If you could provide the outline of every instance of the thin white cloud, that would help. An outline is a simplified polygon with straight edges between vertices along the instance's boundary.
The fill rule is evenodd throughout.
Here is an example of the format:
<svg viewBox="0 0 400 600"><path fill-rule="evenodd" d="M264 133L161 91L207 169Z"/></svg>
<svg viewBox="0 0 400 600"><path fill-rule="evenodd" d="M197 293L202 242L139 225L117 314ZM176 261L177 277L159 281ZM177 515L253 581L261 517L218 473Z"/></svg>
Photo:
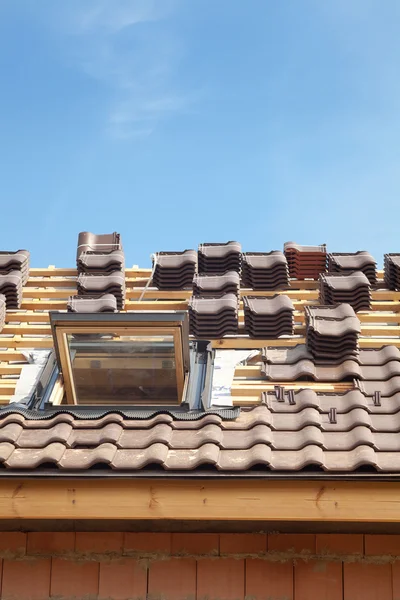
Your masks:
<svg viewBox="0 0 400 600"><path fill-rule="evenodd" d="M53 14L60 27L69 63L103 86L108 99L109 111L105 118L105 131L115 139L126 139L149 136L163 119L184 112L195 99L195 94L177 88L173 81L177 79L177 72L183 51L179 41L170 31L169 24L179 6L179 0L88 0L84 2L72 0L64 5L65 12L62 16Z"/></svg>
<svg viewBox="0 0 400 600"><path fill-rule="evenodd" d="M93 0L90 2L81 2L77 10L71 13L71 24L78 33L102 32L107 33L116 33L128 27L141 23L161 20L170 13L173 7L172 0Z"/></svg>

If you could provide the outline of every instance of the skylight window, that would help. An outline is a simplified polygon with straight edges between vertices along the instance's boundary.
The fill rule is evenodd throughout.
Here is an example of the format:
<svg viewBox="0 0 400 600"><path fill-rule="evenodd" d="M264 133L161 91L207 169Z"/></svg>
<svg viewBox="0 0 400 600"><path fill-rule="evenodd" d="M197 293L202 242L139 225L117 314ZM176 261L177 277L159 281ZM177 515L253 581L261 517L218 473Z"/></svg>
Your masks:
<svg viewBox="0 0 400 600"><path fill-rule="evenodd" d="M51 312L50 316L58 363L63 376L67 403L83 405L179 405L184 399L189 371L189 342L187 316L185 312L153 312L102 314L63 313Z"/></svg>

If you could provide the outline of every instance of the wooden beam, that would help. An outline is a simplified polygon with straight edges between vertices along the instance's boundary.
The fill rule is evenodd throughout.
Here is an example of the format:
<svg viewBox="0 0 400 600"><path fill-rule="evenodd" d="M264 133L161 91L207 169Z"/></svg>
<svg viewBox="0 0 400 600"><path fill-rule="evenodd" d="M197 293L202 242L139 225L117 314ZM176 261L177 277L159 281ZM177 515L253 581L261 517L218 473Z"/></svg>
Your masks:
<svg viewBox="0 0 400 600"><path fill-rule="evenodd" d="M125 304L125 310L183 310L187 308L187 302L190 295L183 293L186 297L185 299L173 298L173 296L182 296L182 292L153 292L149 298L146 294L144 300L140 302L128 299ZM40 298L46 296L44 287L38 298L29 298L29 293L25 293L21 307L22 310L34 311L37 310L66 310L67 299L69 294L61 294L64 299L60 300L49 299L41 300ZM390 321L397 322L396 319L400 319L400 301L389 301L383 302L373 301L371 305L372 311L358 313L361 322L373 321L375 315L379 322L382 322L384 317L378 314L382 311L387 311L393 316L389 317ZM317 300L300 300L292 299L295 310L299 311L296 318L295 312L295 319L301 321L301 314L304 319L304 307L308 305L314 305L318 304Z"/></svg>
<svg viewBox="0 0 400 600"><path fill-rule="evenodd" d="M52 310L56 311L61 310L67 310L67 299L59 301L51 300L42 300L42 301L38 299L34 300L23 299L21 306L21 309L25 310L34 311L36 310L41 311L45 310L46 311Z"/></svg>
<svg viewBox="0 0 400 600"><path fill-rule="evenodd" d="M234 380L231 390L232 397L240 396L243 395L247 397L260 397L261 393L265 391L273 391L277 385L287 387L294 390L300 390L306 388L316 392L325 393L329 392L334 393L343 393L349 390L354 389L354 385L350 382L339 383L307 382L302 381L282 382L277 381L272 382L264 380L265 381L252 381Z"/></svg>
<svg viewBox="0 0 400 600"><path fill-rule="evenodd" d="M338 522L400 522L400 482L362 481L320 481L256 479L236 480L223 478L217 479L119 479L113 478L91 479L65 479L54 477L50 479L0 479L0 519L23 522L28 519L54 519L77 520L81 519L140 520L220 520Z"/></svg>
<svg viewBox="0 0 400 600"><path fill-rule="evenodd" d="M69 277L77 277L77 270L72 268L57 268L52 266L47 268L30 268L29 273L30 277L35 277L39 278L46 277L56 278ZM125 274L127 278L144 277L149 277L151 273L151 268L144 268L134 267L125 269Z"/></svg>
<svg viewBox="0 0 400 600"><path fill-rule="evenodd" d="M212 347L216 349L260 349L266 346L283 347L293 347L299 344L305 344L305 337L292 338L266 339L252 339L245 337L230 337L219 339L211 340ZM359 341L360 348L374 348L378 349L387 345L392 345L400 348L400 337L373 337L369 338L365 337L361 337Z"/></svg>
<svg viewBox="0 0 400 600"><path fill-rule="evenodd" d="M13 375L20 374L21 370L22 370L23 364L16 364L0 363L0 375Z"/></svg>
<svg viewBox="0 0 400 600"><path fill-rule="evenodd" d="M50 325L41 324L43 325L21 323L23 324L8 324L4 326L1 332L3 334L17 334L22 335L26 334L39 335L51 335L51 329ZM362 335L367 336L399 336L400 332L400 326L384 325L363 325L361 328ZM298 335L305 335L305 326L295 326L294 333ZM239 320L239 325L241 324Z"/></svg>
<svg viewBox="0 0 400 600"><path fill-rule="evenodd" d="M0 338L0 347L5 348L11 348L15 349L20 348L32 349L41 348L53 348L54 345L52 337L45 338L37 337L23 337L19 335L15 335L15 336L7 338Z"/></svg>
<svg viewBox="0 0 400 600"><path fill-rule="evenodd" d="M26 357L22 353L22 352L14 350L15 349L6 349L8 350L4 350L0 351L0 361L17 361L26 363L27 361Z"/></svg>

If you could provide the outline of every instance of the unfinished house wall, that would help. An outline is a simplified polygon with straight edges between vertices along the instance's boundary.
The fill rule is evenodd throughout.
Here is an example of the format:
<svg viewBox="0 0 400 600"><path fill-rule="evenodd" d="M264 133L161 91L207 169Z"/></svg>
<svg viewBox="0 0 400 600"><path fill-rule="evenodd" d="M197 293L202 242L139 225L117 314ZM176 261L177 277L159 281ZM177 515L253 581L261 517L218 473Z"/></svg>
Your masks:
<svg viewBox="0 0 400 600"><path fill-rule="evenodd" d="M400 599L400 535L326 534L257 534L93 532L2 532L0 536L1 571L1 599L32 600L78 598L92 599L197 600L396 600Z"/></svg>

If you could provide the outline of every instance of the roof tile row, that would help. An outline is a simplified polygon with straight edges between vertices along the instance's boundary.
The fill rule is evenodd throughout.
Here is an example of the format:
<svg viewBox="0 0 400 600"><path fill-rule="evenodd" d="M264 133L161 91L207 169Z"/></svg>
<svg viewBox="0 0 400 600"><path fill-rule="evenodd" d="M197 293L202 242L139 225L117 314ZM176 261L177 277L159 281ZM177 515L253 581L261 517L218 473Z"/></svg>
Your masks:
<svg viewBox="0 0 400 600"><path fill-rule="evenodd" d="M190 470L203 465L210 464L223 471L247 470L254 466L278 470L300 470L308 465L318 466L328 471L350 471L366 464L383 471L400 471L400 459L396 459L400 448L400 393L393 397L392 402L383 399L379 405L356 389L344 395L330 394L317 394L310 390L304 390L279 400L275 394L264 394L264 404L250 410L244 410L235 421L224 421L216 415L207 415L196 421L175 422L169 415L160 414L146 422L124 421L120 415L111 413L102 419L91 421L78 421L67 414L59 414L49 421L43 422L26 421L21 414L8 415L0 423L0 459L8 469L31 469L43 464L54 464L61 469L78 471L102 464L121 471L141 469L150 464L157 464L168 470Z"/></svg>
<svg viewBox="0 0 400 600"><path fill-rule="evenodd" d="M326 364L326 361L315 360L310 352L304 344L291 347L265 347L262 351L262 359L270 364L283 365L294 365L302 360L312 360L317 364ZM361 349L357 356L351 358L363 366L384 366L390 362L400 360L400 349L392 345L388 345L380 349ZM329 364L334 364L332 360Z"/></svg>

